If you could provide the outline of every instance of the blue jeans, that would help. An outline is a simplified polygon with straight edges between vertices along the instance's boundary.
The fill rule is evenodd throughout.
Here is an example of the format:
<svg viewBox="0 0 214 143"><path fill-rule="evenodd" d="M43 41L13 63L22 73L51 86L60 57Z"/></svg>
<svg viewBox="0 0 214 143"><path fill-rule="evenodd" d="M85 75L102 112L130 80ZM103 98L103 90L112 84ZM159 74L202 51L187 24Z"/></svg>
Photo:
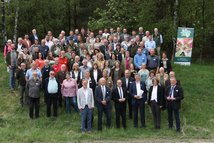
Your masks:
<svg viewBox="0 0 214 143"><path fill-rule="evenodd" d="M71 104L74 108L75 112L78 112L77 101L76 96L72 96L74 97L65 97L66 105L66 111L67 113L71 113L71 106L70 106Z"/></svg>
<svg viewBox="0 0 214 143"><path fill-rule="evenodd" d="M84 131L91 131L91 127L92 128L91 126L92 114L92 109L89 109L88 106L84 106L86 107L81 111L81 130ZM87 124L87 130L86 127L86 122Z"/></svg>
<svg viewBox="0 0 214 143"><path fill-rule="evenodd" d="M16 67L14 66L15 67L11 67L9 73L9 85L11 89L14 89L15 87L15 77Z"/></svg>

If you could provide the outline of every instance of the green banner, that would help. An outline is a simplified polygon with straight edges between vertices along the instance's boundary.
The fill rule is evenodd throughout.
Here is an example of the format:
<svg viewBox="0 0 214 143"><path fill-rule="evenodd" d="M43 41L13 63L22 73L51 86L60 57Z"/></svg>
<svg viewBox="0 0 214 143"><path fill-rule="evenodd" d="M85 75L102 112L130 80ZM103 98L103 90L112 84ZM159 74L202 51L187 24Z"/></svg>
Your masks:
<svg viewBox="0 0 214 143"><path fill-rule="evenodd" d="M185 65L190 65L191 63L192 51L193 45L194 29L195 28L178 27L177 39L176 44L175 54L174 63Z"/></svg>

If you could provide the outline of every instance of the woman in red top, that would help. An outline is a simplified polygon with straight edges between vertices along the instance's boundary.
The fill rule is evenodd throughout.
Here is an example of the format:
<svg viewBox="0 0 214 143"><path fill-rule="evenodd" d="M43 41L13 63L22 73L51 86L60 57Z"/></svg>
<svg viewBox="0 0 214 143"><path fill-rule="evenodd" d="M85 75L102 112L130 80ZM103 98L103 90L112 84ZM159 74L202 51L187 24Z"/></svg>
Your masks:
<svg viewBox="0 0 214 143"><path fill-rule="evenodd" d="M42 69L44 65L44 61L41 53L39 53L38 59L35 60L37 67L41 70Z"/></svg>

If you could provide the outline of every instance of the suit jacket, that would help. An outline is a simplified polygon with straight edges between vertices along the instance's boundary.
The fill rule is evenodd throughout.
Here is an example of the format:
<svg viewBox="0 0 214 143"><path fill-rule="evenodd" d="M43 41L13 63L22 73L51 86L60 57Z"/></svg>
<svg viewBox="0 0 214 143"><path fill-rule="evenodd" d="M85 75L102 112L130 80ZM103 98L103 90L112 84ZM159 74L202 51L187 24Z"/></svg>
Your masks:
<svg viewBox="0 0 214 143"><path fill-rule="evenodd" d="M111 89L109 87L105 86L106 90L106 94L105 99L107 103L107 105L105 106L100 102L103 101L103 95L102 90L100 85L96 87L95 92L95 99L97 103L98 109L107 108L111 108L111 100L112 96Z"/></svg>
<svg viewBox="0 0 214 143"><path fill-rule="evenodd" d="M123 73L124 73L121 68L119 68L118 73L118 79L122 78L123 77ZM114 73L115 69L114 67L111 71L111 75L113 81L114 79ZM114 84L116 84L115 82Z"/></svg>
<svg viewBox="0 0 214 143"><path fill-rule="evenodd" d="M180 86L176 85L174 89L174 96L175 100L174 101L170 101L166 100L167 101L167 105L172 105L174 109L180 109L181 104L181 100L184 98L183 91L183 90ZM166 98L170 96L171 86L168 86L165 92L165 98L168 99Z"/></svg>
<svg viewBox="0 0 214 143"><path fill-rule="evenodd" d="M160 86L158 84L157 89L157 103L159 106L163 106L163 105L164 95L163 97L164 89ZM153 87L152 85L149 90L148 103L149 105L151 102L151 100Z"/></svg>
<svg viewBox="0 0 214 143"><path fill-rule="evenodd" d="M89 105L87 106L91 109L92 108L94 108L94 99L93 92L91 88L87 88L86 90L88 91L88 98L87 99L88 103L86 104L86 100L83 87L79 89L78 88L77 96L77 100L78 108L80 109L84 109L86 105Z"/></svg>
<svg viewBox="0 0 214 143"><path fill-rule="evenodd" d="M99 80L102 76L102 71L99 69L97 69L97 81L98 79L97 84ZM94 78L94 72L92 68L90 71L90 75L93 80Z"/></svg>
<svg viewBox="0 0 214 143"><path fill-rule="evenodd" d="M11 65L11 52L8 52L6 55L6 64L7 66ZM16 54L16 59L18 56L18 52L16 51L15 50ZM17 60L17 62L18 62L18 61ZM16 66L17 66L17 65L16 64Z"/></svg>
<svg viewBox="0 0 214 143"><path fill-rule="evenodd" d="M123 98L125 98L126 100L123 102L119 102L120 96L118 91L118 87L115 87L112 92L112 99L115 103L115 107L117 108L120 107L124 107L125 109L126 105L127 95L126 93L127 93L125 88L123 87L122 86Z"/></svg>
<svg viewBox="0 0 214 143"><path fill-rule="evenodd" d="M128 87L126 87L126 78L124 77L122 77L122 87L124 87L127 91L128 93L130 91L130 87L131 85L134 81L135 80L131 77L128 78Z"/></svg>
<svg viewBox="0 0 214 143"><path fill-rule="evenodd" d="M136 104L138 102L136 101L145 102L147 99L147 93L146 86L144 82L140 82L141 87L141 91L142 89L144 91L141 99L137 99L133 97L136 95L137 95L136 81L132 83L130 87L130 93L132 97L133 101L132 99L132 104Z"/></svg>

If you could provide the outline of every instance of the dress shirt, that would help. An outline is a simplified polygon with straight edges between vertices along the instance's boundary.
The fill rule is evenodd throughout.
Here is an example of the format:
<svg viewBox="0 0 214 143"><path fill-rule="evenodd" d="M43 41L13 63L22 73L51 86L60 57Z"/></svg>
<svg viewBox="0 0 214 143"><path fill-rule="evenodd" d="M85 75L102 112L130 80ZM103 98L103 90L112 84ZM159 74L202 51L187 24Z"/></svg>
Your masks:
<svg viewBox="0 0 214 143"><path fill-rule="evenodd" d="M53 94L58 92L58 84L55 78L49 78L48 87L48 93Z"/></svg>
<svg viewBox="0 0 214 143"><path fill-rule="evenodd" d="M157 103L157 86L153 86L152 94L151 99L151 101L155 100Z"/></svg>
<svg viewBox="0 0 214 143"><path fill-rule="evenodd" d="M97 84L98 75L98 71L97 70L93 70L93 75L94 79L96 82Z"/></svg>
<svg viewBox="0 0 214 143"><path fill-rule="evenodd" d="M118 87L118 92L120 96L120 98L123 98L123 94L122 87Z"/></svg>
<svg viewBox="0 0 214 143"><path fill-rule="evenodd" d="M140 82L136 82L137 96L141 91L141 87Z"/></svg>
<svg viewBox="0 0 214 143"><path fill-rule="evenodd" d="M84 87L83 90L85 97L86 105L88 105L88 95L89 97L88 92L88 88L85 89Z"/></svg>
<svg viewBox="0 0 214 143"><path fill-rule="evenodd" d="M103 101L105 98L106 94L106 90L105 86L101 86L101 88L103 95Z"/></svg>

